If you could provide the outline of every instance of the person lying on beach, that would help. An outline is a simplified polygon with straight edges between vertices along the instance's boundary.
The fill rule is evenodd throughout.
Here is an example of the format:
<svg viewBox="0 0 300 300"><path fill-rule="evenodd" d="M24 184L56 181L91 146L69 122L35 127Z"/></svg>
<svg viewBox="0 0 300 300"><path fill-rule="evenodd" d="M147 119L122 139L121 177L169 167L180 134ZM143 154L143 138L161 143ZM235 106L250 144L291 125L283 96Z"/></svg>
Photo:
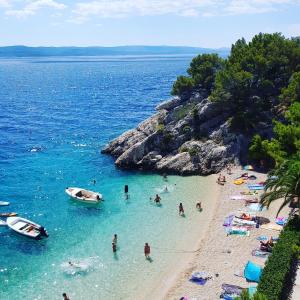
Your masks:
<svg viewBox="0 0 300 300"><path fill-rule="evenodd" d="M248 220L252 220L252 219L251 215L244 213L242 213L241 218L241 219Z"/></svg>
<svg viewBox="0 0 300 300"><path fill-rule="evenodd" d="M220 173L219 176L217 180L217 183L221 185L225 185L224 184L221 179L222 179L222 175Z"/></svg>
<svg viewBox="0 0 300 300"><path fill-rule="evenodd" d="M272 252L272 248L274 245L274 243L272 237L270 237L270 239L265 242L264 241L260 241L260 248L263 252L264 251Z"/></svg>
<svg viewBox="0 0 300 300"><path fill-rule="evenodd" d="M156 196L154 200L156 204L159 204L161 199L159 195L157 193Z"/></svg>

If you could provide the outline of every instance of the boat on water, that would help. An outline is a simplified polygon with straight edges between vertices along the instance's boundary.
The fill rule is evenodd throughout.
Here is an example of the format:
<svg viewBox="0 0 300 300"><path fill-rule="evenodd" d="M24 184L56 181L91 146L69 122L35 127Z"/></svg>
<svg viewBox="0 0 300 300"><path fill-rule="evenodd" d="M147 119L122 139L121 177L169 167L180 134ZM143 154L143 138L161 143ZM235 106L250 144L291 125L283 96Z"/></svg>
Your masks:
<svg viewBox="0 0 300 300"><path fill-rule="evenodd" d="M6 213L0 213L0 217L11 217L19 215L15 212L8 212Z"/></svg>
<svg viewBox="0 0 300 300"><path fill-rule="evenodd" d="M0 202L0 206L8 206L10 203L9 202L1 201Z"/></svg>
<svg viewBox="0 0 300 300"><path fill-rule="evenodd" d="M48 237L48 234L44 227L38 224L24 218L18 217L8 217L6 221L8 227L15 231L16 232L27 237L36 239L40 239L43 237Z"/></svg>
<svg viewBox="0 0 300 300"><path fill-rule="evenodd" d="M101 202L102 198L102 194L95 192L87 190L81 188L73 187L68 187L70 188L66 188L65 192L72 198L79 201L87 203L96 204Z"/></svg>

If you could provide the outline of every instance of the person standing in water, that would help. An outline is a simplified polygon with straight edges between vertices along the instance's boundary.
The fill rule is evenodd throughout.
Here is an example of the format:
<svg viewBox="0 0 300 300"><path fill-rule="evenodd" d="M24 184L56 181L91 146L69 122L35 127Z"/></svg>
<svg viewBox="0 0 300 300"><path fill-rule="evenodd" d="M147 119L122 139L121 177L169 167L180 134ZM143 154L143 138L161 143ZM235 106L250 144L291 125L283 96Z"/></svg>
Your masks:
<svg viewBox="0 0 300 300"><path fill-rule="evenodd" d="M116 253L117 251L117 247L115 243L112 243L112 249L113 253Z"/></svg>
<svg viewBox="0 0 300 300"><path fill-rule="evenodd" d="M154 200L156 204L160 204L161 197L160 199L160 197L157 193L156 196Z"/></svg>
<svg viewBox="0 0 300 300"><path fill-rule="evenodd" d="M184 209L182 203L180 203L179 206L179 215L182 216L184 215Z"/></svg>
<svg viewBox="0 0 300 300"><path fill-rule="evenodd" d="M144 250L145 258L148 259L150 258L150 247L148 243L145 243Z"/></svg>
<svg viewBox="0 0 300 300"><path fill-rule="evenodd" d="M65 292L64 294L63 292L62 297L63 295L63 300L70 300L70 299Z"/></svg>
<svg viewBox="0 0 300 300"><path fill-rule="evenodd" d="M200 201L196 204L196 208L200 211L202 211L202 206Z"/></svg>
<svg viewBox="0 0 300 300"><path fill-rule="evenodd" d="M117 234L114 234L112 242L116 245L117 245Z"/></svg>

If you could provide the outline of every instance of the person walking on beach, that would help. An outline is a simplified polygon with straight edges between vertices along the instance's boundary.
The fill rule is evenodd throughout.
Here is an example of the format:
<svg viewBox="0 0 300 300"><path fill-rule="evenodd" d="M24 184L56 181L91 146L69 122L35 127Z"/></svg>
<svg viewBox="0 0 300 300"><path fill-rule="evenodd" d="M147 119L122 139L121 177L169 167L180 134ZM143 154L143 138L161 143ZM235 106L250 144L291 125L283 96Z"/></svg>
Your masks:
<svg viewBox="0 0 300 300"><path fill-rule="evenodd" d="M65 292L64 294L63 292L62 297L63 295L63 300L70 300L70 299Z"/></svg>
<svg viewBox="0 0 300 300"><path fill-rule="evenodd" d="M184 215L184 209L182 203L180 203L179 206L179 215L182 216Z"/></svg>
<svg viewBox="0 0 300 300"><path fill-rule="evenodd" d="M150 258L150 247L148 243L145 243L144 250L145 258L148 259Z"/></svg>

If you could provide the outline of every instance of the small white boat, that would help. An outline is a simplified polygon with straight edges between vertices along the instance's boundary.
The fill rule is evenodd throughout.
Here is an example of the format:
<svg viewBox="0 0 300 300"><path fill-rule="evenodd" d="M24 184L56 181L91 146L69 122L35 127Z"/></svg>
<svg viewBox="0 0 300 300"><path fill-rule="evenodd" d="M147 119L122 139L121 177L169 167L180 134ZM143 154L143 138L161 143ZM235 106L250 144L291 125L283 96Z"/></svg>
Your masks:
<svg viewBox="0 0 300 300"><path fill-rule="evenodd" d="M7 226L7 224L4 220L0 220L0 226Z"/></svg>
<svg viewBox="0 0 300 300"><path fill-rule="evenodd" d="M68 187L70 188L66 188L65 192L72 198L82 202L96 204L96 203L100 203L102 199L102 195L99 193L98 193L80 188L72 187Z"/></svg>
<svg viewBox="0 0 300 300"><path fill-rule="evenodd" d="M8 217L6 221L8 227L20 234L28 237L36 239L40 239L42 237L48 237L48 234L44 227L29 220L19 217Z"/></svg>
<svg viewBox="0 0 300 300"><path fill-rule="evenodd" d="M9 202L1 201L0 202L0 206L8 206L10 203Z"/></svg>

